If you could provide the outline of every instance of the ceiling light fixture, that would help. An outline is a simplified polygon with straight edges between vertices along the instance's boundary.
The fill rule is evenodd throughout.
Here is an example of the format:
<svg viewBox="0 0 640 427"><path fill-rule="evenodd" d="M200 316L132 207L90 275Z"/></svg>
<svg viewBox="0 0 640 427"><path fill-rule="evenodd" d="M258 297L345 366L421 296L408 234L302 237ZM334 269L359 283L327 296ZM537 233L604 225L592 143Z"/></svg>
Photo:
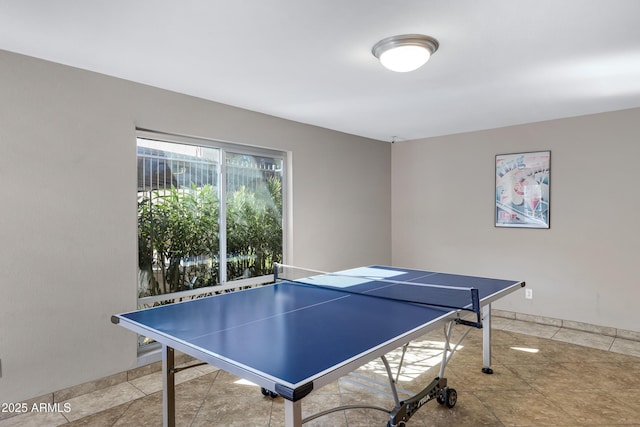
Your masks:
<svg viewBox="0 0 640 427"><path fill-rule="evenodd" d="M407 72L415 70L419 68L427 62L432 54L434 54L440 45L436 39L429 36L417 34L408 34L406 35L399 35L386 38L380 41L373 46L372 51L373 55L380 60L383 66L393 71L400 72Z"/></svg>

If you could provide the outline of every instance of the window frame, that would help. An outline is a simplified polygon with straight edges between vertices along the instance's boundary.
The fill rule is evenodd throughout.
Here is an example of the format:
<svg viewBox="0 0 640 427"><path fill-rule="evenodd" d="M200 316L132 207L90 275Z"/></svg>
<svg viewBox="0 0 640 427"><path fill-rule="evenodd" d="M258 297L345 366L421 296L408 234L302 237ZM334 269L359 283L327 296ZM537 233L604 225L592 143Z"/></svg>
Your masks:
<svg viewBox="0 0 640 427"><path fill-rule="evenodd" d="M161 301L180 301L194 298L199 295L235 289L242 289L273 282L273 274L233 280L227 280L227 207L226 199L227 191L227 153L242 154L253 156L271 157L282 161L282 255L283 263L289 263L290 254L291 204L290 200L291 194L290 172L291 168L291 152L250 145L197 137L190 137L137 128L135 133L136 141L136 147L138 138L178 144L206 147L220 150L220 160L218 182L218 188L220 204L219 209L219 252L220 256L219 275L219 285L145 297L136 297L137 307L145 306L149 307ZM149 348L138 348L138 367L157 361L160 354L158 349L154 345Z"/></svg>

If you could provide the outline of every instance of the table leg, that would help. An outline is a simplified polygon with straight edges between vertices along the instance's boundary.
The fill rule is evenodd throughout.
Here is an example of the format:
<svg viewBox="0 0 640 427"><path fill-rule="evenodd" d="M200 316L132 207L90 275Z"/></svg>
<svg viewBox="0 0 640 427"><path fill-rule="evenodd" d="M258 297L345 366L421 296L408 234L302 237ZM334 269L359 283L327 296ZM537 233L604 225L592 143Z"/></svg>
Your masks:
<svg viewBox="0 0 640 427"><path fill-rule="evenodd" d="M491 304L487 304L482 308L483 312L483 365L482 372L489 374L493 373L491 366Z"/></svg>
<svg viewBox="0 0 640 427"><path fill-rule="evenodd" d="M163 427L175 427L175 382L174 349L164 344L162 346L162 361L163 383Z"/></svg>
<svg viewBox="0 0 640 427"><path fill-rule="evenodd" d="M301 399L295 402L285 399L284 398L285 410L285 427L302 427L302 416Z"/></svg>

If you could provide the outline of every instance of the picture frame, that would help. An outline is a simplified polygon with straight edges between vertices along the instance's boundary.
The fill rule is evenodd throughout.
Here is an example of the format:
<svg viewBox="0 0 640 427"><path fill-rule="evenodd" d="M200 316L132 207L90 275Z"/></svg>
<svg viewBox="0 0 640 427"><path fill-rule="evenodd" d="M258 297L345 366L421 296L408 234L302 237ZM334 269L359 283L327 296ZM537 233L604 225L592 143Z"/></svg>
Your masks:
<svg viewBox="0 0 640 427"><path fill-rule="evenodd" d="M551 151L527 152L495 155L495 227L527 228L550 229L550 185Z"/></svg>

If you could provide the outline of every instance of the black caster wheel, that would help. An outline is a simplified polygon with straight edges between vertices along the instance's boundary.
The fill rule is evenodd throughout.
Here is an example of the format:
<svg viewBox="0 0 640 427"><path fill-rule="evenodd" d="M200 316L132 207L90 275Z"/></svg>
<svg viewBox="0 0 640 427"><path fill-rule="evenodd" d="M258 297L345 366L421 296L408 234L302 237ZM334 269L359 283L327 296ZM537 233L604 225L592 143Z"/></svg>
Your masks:
<svg viewBox="0 0 640 427"><path fill-rule="evenodd" d="M484 367L483 369L482 367L482 372L485 374L493 374L493 369L488 367Z"/></svg>
<svg viewBox="0 0 640 427"><path fill-rule="evenodd" d="M406 427L406 423L404 421L400 421L395 427ZM387 427L394 427L389 420L387 423Z"/></svg>
<svg viewBox="0 0 640 427"><path fill-rule="evenodd" d="M436 396L436 400L440 405L444 405L446 402L446 389L444 389Z"/></svg>
<svg viewBox="0 0 640 427"><path fill-rule="evenodd" d="M268 396L272 398L274 398L278 397L278 394L263 387L261 387L261 392L264 396Z"/></svg>
<svg viewBox="0 0 640 427"><path fill-rule="evenodd" d="M445 403L448 408L453 408L455 405L457 401L457 393L455 389L451 388L449 388L446 392L446 398Z"/></svg>

